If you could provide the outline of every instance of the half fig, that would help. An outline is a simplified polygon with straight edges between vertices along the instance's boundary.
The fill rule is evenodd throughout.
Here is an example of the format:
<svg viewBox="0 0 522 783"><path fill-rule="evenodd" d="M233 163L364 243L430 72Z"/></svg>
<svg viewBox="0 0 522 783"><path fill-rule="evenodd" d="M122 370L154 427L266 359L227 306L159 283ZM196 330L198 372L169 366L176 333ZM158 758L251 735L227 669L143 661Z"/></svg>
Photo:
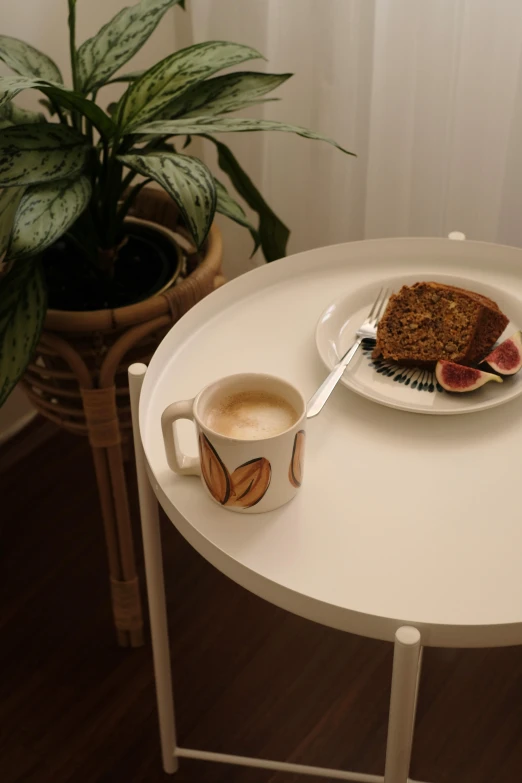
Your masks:
<svg viewBox="0 0 522 783"><path fill-rule="evenodd" d="M502 378L497 375L479 370L474 368L461 365L445 360L439 360L436 366L436 378L442 388L450 392L462 393L472 391L479 388L487 383L491 381L502 383Z"/></svg>
<svg viewBox="0 0 522 783"><path fill-rule="evenodd" d="M515 334L498 345L484 360L494 371L506 376L515 375L522 367L522 333L518 330Z"/></svg>

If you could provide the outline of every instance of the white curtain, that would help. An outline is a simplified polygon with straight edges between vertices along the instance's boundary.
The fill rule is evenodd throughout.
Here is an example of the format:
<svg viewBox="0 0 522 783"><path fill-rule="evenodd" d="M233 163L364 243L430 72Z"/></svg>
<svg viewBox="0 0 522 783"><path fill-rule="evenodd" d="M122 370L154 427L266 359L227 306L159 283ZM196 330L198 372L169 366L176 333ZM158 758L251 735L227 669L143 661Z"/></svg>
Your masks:
<svg viewBox="0 0 522 783"><path fill-rule="evenodd" d="M451 230L463 230L469 238L522 245L522 3L518 0L196 0L188 0L189 15L175 26L178 46L211 38L233 40L257 47L269 60L248 67L297 74L279 90L281 103L267 103L252 114L306 125L333 137L359 156L351 159L328 145L282 134L223 135L272 206L292 229L289 252L366 237L409 235L445 236ZM226 226L228 273L248 269L249 238L238 229ZM205 150L208 161L212 163L212 152Z"/></svg>

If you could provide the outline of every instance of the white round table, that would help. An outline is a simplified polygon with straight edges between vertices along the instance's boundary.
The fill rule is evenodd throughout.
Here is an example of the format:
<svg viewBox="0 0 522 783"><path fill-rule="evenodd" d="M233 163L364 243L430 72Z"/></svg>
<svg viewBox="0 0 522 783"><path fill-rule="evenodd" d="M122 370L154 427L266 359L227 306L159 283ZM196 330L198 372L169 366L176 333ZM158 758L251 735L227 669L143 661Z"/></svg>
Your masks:
<svg viewBox="0 0 522 783"><path fill-rule="evenodd" d="M385 777L324 770L321 774L332 779L403 783L407 780L422 645L465 647L522 644L522 529L516 496L519 478L519 451L522 440L522 398L477 414L444 417L413 414L382 407L339 386L319 417L309 421L304 486L295 500L277 511L253 516L233 514L211 502L196 478L174 476L167 465L160 428L161 411L172 401L193 397L208 382L234 372L259 371L280 375L298 386L308 399L326 374L317 353L314 335L318 318L329 304L350 291L390 276L418 274L419 280L452 273L488 285L522 299L522 249L466 241L408 238L357 242L309 251L262 267L227 284L192 309L164 338L144 375L144 365L134 365L130 371L140 487L151 611L156 620L153 642L163 684L169 661L161 595L163 590L154 496L145 476L145 466L156 498L183 536L209 562L248 590L296 614L341 630L396 643ZM283 769L296 767L177 748L175 741L173 730L163 728L164 766L174 772L178 757L187 756ZM189 423L181 429L181 447L196 454L196 439ZM160 711L170 713L169 703L160 705Z"/></svg>

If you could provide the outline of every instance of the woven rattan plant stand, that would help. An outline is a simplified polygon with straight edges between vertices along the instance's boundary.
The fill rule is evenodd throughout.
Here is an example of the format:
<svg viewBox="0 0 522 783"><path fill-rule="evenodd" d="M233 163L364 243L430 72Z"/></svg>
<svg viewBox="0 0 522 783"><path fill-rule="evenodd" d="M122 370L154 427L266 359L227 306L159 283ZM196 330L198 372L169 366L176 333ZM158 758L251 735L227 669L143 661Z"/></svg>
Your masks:
<svg viewBox="0 0 522 783"><path fill-rule="evenodd" d="M48 311L43 332L36 354L26 372L23 384L30 399L41 414L72 433L88 436L93 455L108 553L113 613L119 645L140 646L143 642L143 620L124 465L124 459L131 446L131 420L127 368L134 362L148 362L160 340L172 325L195 304L225 281L221 274L222 244L218 228L214 225L210 232L205 251L200 257L189 252L187 264L190 274L163 293L138 304L111 310L84 312ZM133 211L134 216L158 223L179 233L177 207L163 191L147 188L142 191Z"/></svg>

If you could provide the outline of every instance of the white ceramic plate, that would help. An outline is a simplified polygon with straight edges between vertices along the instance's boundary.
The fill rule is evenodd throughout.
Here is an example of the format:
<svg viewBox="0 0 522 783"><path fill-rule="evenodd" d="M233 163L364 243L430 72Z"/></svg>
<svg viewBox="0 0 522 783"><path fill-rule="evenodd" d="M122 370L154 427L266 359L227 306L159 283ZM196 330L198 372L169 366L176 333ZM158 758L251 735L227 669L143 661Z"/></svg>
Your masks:
<svg viewBox="0 0 522 783"><path fill-rule="evenodd" d="M439 388L433 373L423 370L407 370L386 362L373 362L370 353L360 350L345 372L341 381L345 386L358 394L382 405L417 413L444 415L469 413L495 407L522 395L522 372L505 380L503 384L490 383L470 393L450 394ZM329 371L354 341L356 328L364 321L380 287L372 284L349 293L326 309L319 320L316 330L316 343L319 354ZM522 302L510 293L470 279L436 274L428 278L434 281L458 286L487 296L496 301L504 313L510 318L510 322L500 340L506 338L522 327ZM424 274L384 279L380 285L398 291L403 284L410 285L420 280L428 279Z"/></svg>

